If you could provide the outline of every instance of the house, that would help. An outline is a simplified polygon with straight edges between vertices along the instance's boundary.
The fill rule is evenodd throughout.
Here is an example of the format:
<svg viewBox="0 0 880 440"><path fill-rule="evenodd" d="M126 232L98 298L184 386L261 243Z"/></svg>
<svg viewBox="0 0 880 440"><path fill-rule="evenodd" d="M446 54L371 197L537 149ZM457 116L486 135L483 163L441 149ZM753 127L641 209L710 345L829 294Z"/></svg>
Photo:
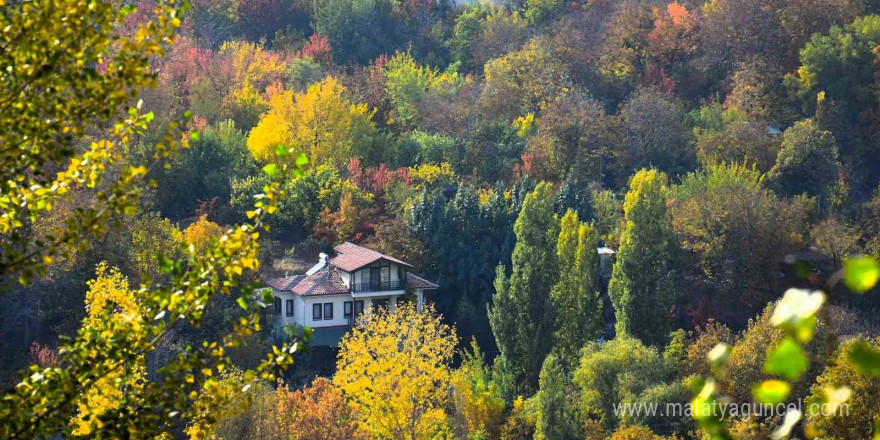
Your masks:
<svg viewBox="0 0 880 440"><path fill-rule="evenodd" d="M358 316L369 311L371 307L387 307L393 310L397 303L408 291L412 293L418 310L430 300L430 292L439 286L411 273L411 265L398 259L352 243L346 242L334 248L336 255L329 259L327 255L321 253L319 262L304 274L267 280L265 284L273 289L274 305L279 325L291 324L319 329L336 328L344 329L354 324Z"/></svg>

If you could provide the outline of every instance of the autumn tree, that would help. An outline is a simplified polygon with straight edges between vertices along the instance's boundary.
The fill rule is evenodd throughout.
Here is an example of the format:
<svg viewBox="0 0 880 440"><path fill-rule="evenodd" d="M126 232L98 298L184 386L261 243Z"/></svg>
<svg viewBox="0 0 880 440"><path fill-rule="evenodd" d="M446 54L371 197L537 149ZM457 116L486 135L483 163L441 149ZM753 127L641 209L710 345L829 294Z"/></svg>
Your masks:
<svg viewBox="0 0 880 440"><path fill-rule="evenodd" d="M723 384L725 393L737 402L754 402L752 388L765 377L764 363L786 336L785 332L772 324L774 304L770 303L760 314L749 320L747 328L739 335L730 351ZM827 323L819 320L815 327L813 340L806 344L800 355L795 357L796 368L803 368L802 377L792 383L788 401L807 397L814 380L831 360L837 348L837 338Z"/></svg>
<svg viewBox="0 0 880 440"><path fill-rule="evenodd" d="M527 22L520 11L511 11L501 5L487 4L473 4L456 16L451 38L447 41L453 61L458 62L465 71L480 71L487 61L517 49L528 40Z"/></svg>
<svg viewBox="0 0 880 440"><path fill-rule="evenodd" d="M647 51L648 55L656 59L661 66L673 66L684 61L693 54L697 47L695 43L699 21L699 15L696 10L688 10L686 6L676 1L668 3L664 8L655 8L653 12L655 18L653 29L647 37L648 46Z"/></svg>
<svg viewBox="0 0 880 440"><path fill-rule="evenodd" d="M603 31L599 42L600 52L591 65L599 76L599 95L618 106L640 85L660 86L669 92L673 88L650 81L639 80L646 76L649 61L647 56L648 36L654 27L654 15L650 4L636 1L619 2L607 18L607 27Z"/></svg>
<svg viewBox="0 0 880 440"><path fill-rule="evenodd" d="M283 383L275 390L276 406L275 412L267 417L279 439L300 440L328 440L341 439L364 440L369 438L368 433L360 426L357 416L357 408L326 378L318 377L307 387L301 390L292 391Z"/></svg>
<svg viewBox="0 0 880 440"><path fill-rule="evenodd" d="M811 394L807 401L808 405L815 405L816 411L807 414L820 435L832 438L869 438L877 433L877 415L880 410L880 402L877 397L880 393L880 383L877 379L878 373L876 368L872 371L864 369L851 354L858 350L866 354L872 349L876 351L880 345L876 340L869 340L859 337L842 345L831 361L818 377L811 390ZM834 402L829 402L828 391L840 390L846 394L845 405L834 406Z"/></svg>
<svg viewBox="0 0 880 440"><path fill-rule="evenodd" d="M216 68L219 72L215 76L203 70L196 73L198 82L208 81L206 88L221 90L223 98L221 116L234 120L236 126L245 131L252 129L259 120L262 113L271 108L266 98L268 90L274 87L284 79L287 68L288 56L276 51L272 51L257 43L233 40L224 43L219 50L219 64ZM204 109L216 108L217 102L202 102L198 107Z"/></svg>
<svg viewBox="0 0 880 440"><path fill-rule="evenodd" d="M413 304L401 303L392 311L381 309L372 311L341 341L336 373L332 382L358 406L358 419L374 438L396 438L429 439L444 438L450 435L445 407L452 373L450 367L457 340L454 330L443 322L430 305L418 312Z"/></svg>
<svg viewBox="0 0 880 440"><path fill-rule="evenodd" d="M465 350L461 367L453 373L452 382L455 418L459 437L495 439L499 438L505 405L496 384L491 380L492 372L485 364L484 356L474 338L470 351Z"/></svg>
<svg viewBox="0 0 880 440"><path fill-rule="evenodd" d="M464 79L454 71L441 72L426 66L419 66L410 53L397 53L387 61L384 67L385 91L394 108L394 116L403 126L411 125L419 121L421 101L431 95L453 96L460 89Z"/></svg>
<svg viewBox="0 0 880 440"><path fill-rule="evenodd" d="M295 93L289 90L275 90L269 100L270 110L262 115L259 122L249 134L247 145L256 159L272 162L277 159L276 151L280 145L308 155L310 164L331 164L342 171L351 156L357 157L367 149L372 141L374 127L371 120L372 114L365 104L355 104L350 99L346 88L333 77L327 77L321 82L310 85L305 93Z"/></svg>
<svg viewBox="0 0 880 440"><path fill-rule="evenodd" d="M598 241L596 229L581 222L573 211L568 211L562 218L556 248L556 254L559 276L558 281L549 293L556 315L556 329L554 335L554 344L559 353L555 362L559 362L568 367L576 365L579 350L585 343L598 338L603 320L602 305L599 295L598 274L598 256L596 252Z"/></svg>
<svg viewBox="0 0 880 440"><path fill-rule="evenodd" d="M776 15L767 13L767 8L777 9L783 2L775 1L769 5L748 0L718 0L707 4L702 11L703 15L699 29L698 38L702 43L705 60L717 70L711 70L710 74L717 77L724 77L735 64L753 57L762 57L769 59L778 54L779 48L784 47Z"/></svg>
<svg viewBox="0 0 880 440"><path fill-rule="evenodd" d="M180 23L174 16L180 12L173 2L157 2L151 18L132 26L142 34L138 40L127 34L111 39L114 28L124 23L129 10L121 11L102 1L86 11L78 9L81 5L71 2L49 7L28 3L8 5L0 23L6 29L0 49L0 60L7 66L21 66L0 74L0 127L0 147L3 151L0 175L0 230L4 243L0 252L0 273L5 281L19 279L22 283L36 279L58 255L73 253L75 247L84 246L92 238L102 236L111 219L133 208L133 202L141 194L147 169L140 164L124 164L123 147L131 136L142 134L153 115L139 113L134 106L140 89L156 84L148 58L164 54ZM32 240L24 229L64 200L72 197L71 189L86 188L96 189L98 202L83 209L66 223L53 225L52 232L40 240ZM180 144L177 120L164 145L156 151L157 157L170 155ZM99 127L111 127L99 138L81 145L76 142L87 132ZM118 170L118 178L103 180L110 168ZM64 31L73 28L89 29L81 34ZM113 75L101 75L96 69L97 65ZM114 52L113 58L104 58L110 52ZM53 92L31 93L36 90Z"/></svg>
<svg viewBox="0 0 880 440"><path fill-rule="evenodd" d="M180 230L167 219L162 218L157 214L151 213L142 216L133 222L131 229L131 256L136 267L142 276L157 277L161 275L160 260L157 256L162 256L168 259L174 256L183 240L183 236Z"/></svg>
<svg viewBox="0 0 880 440"><path fill-rule="evenodd" d="M101 432L102 425L101 417L105 412L118 411L123 404L130 404L125 397L128 394L138 395L143 388L146 375L146 361L142 355L131 362L122 362L110 360L104 361L110 373L96 381L92 387L77 400L78 412L71 422L73 436L90 436ZM89 289L85 298L88 315L84 324L94 326L99 325L99 320L142 321L144 310L139 306L135 291L130 288L128 281L116 268L109 268L103 263L96 268L96 278L88 282ZM99 335L88 335L95 338Z"/></svg>
<svg viewBox="0 0 880 440"><path fill-rule="evenodd" d="M186 244L193 247L196 253L201 253L209 247L212 241L218 239L223 233L223 228L217 224L208 220L205 216L201 216L198 220L187 227L183 232L183 239Z"/></svg>
<svg viewBox="0 0 880 440"><path fill-rule="evenodd" d="M681 174L695 168L695 153L690 142L690 129L687 122L687 115L681 102L657 89L641 89L633 94L622 106L619 116L620 127L623 132L619 152L622 156L623 173L629 176L629 170L645 167L652 167L669 174Z"/></svg>
<svg viewBox="0 0 880 440"><path fill-rule="evenodd" d="M539 39L533 39L518 50L487 62L485 66L486 82L480 97L480 105L488 113L488 117L510 120L529 112L534 112L561 95L566 87L571 84L563 65L544 46Z"/></svg>
<svg viewBox="0 0 880 440"><path fill-rule="evenodd" d="M725 163L744 163L750 166L754 165L762 172L768 172L775 163L780 144L779 138L768 133L766 123L734 122L725 124L721 132L709 132L697 138L697 156L704 167Z"/></svg>
<svg viewBox="0 0 880 440"><path fill-rule="evenodd" d="M529 140L529 150L536 155L546 155L550 163L546 165L552 172L552 176L560 180L575 171L596 180L601 180L608 165L610 120L606 116L602 105L582 91L574 90L561 95L547 104L537 121L538 131L535 137Z"/></svg>
<svg viewBox="0 0 880 440"><path fill-rule="evenodd" d="M240 370L233 368L225 371L218 379L217 388L219 392L230 396L225 405L209 409L218 417L218 422L213 426L209 435L213 438L228 440L245 440L255 438L263 438L269 440L286 440L291 433L285 426L279 426L274 418L278 407L274 388L265 382L258 382L245 389L244 373ZM188 434L196 434L195 430L189 430Z"/></svg>
<svg viewBox="0 0 880 440"><path fill-rule="evenodd" d="M559 234L559 224L553 209L555 195L552 186L547 183L542 183L527 196L513 228L517 239L512 258L512 272L508 279L504 265L498 266L495 282L495 292L489 310L489 321L501 354L496 361L495 374L503 377L500 381L505 397L511 400L518 395L532 395L537 388L539 372L545 356L549 353L554 324L550 290L557 280L558 272L555 255L556 242Z"/></svg>
<svg viewBox="0 0 880 440"><path fill-rule="evenodd" d="M752 314L778 295L778 286L777 266L786 254L802 250L807 213L803 204L780 198L766 188L760 172L745 165L730 164L726 165L713 165L684 177L679 185L672 188L670 195L674 200L670 205L671 227L683 252L677 262L676 272L694 298L701 292L706 292L708 305L728 310L747 310L747 316Z"/></svg>
<svg viewBox="0 0 880 440"><path fill-rule="evenodd" d="M818 249L831 258L835 267L840 267L845 259L849 256L857 253L860 248L859 244L862 234L860 230L849 224L845 219L838 215L832 215L813 225L810 230L810 236Z"/></svg>
<svg viewBox="0 0 880 440"><path fill-rule="evenodd" d="M626 195L624 210L626 226L621 236L620 246L609 286L609 294L614 305L618 333L638 338L648 344L662 344L670 329L670 315L675 298L671 257L673 243L666 200L668 195L666 175L660 171L642 169L631 179L630 188Z"/></svg>
<svg viewBox="0 0 880 440"><path fill-rule="evenodd" d="M501 431L501 440L514 440L534 438L535 432L535 428L534 415L528 407L527 403L522 397L518 397L513 401L511 410L505 421Z"/></svg>

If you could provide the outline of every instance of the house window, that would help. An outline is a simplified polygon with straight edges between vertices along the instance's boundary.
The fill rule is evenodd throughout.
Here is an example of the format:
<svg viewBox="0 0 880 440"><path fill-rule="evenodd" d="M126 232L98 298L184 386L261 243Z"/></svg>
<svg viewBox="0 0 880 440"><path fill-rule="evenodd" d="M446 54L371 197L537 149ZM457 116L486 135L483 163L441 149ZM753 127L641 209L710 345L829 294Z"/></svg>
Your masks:
<svg viewBox="0 0 880 440"><path fill-rule="evenodd" d="M274 299L274 307L275 313L279 314L280 315L281 313L282 301L277 295Z"/></svg>
<svg viewBox="0 0 880 440"><path fill-rule="evenodd" d="M348 301L344 302L344 319L348 319L352 317L353 307L353 302L351 301Z"/></svg>
<svg viewBox="0 0 880 440"><path fill-rule="evenodd" d="M356 316L363 314L364 304L364 300L359 300L361 301L355 301L354 304L354 312Z"/></svg>
<svg viewBox="0 0 880 440"><path fill-rule="evenodd" d="M321 320L322 318L322 304L318 303L313 305L313 320Z"/></svg>
<svg viewBox="0 0 880 440"><path fill-rule="evenodd" d="M290 299L286 301L286 315L291 318L294 314L294 300Z"/></svg>
<svg viewBox="0 0 880 440"><path fill-rule="evenodd" d="M324 320L332 320L333 318L333 303L325 303L323 306Z"/></svg>

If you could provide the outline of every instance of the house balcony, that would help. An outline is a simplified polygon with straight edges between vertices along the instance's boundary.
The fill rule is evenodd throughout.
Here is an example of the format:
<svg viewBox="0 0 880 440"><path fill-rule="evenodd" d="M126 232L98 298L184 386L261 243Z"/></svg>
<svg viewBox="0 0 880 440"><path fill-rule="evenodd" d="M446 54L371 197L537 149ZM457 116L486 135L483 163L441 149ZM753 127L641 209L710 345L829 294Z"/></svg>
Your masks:
<svg viewBox="0 0 880 440"><path fill-rule="evenodd" d="M376 281L357 283L351 283L351 290L352 294L374 293L381 292L403 291L407 282L398 280L382 280L380 281Z"/></svg>

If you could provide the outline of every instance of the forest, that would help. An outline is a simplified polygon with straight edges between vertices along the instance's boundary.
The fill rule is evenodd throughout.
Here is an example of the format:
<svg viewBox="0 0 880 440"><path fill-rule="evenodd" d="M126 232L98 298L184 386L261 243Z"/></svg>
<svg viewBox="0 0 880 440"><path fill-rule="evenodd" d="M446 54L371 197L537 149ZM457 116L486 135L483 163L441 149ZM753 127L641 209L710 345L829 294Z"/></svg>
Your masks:
<svg viewBox="0 0 880 440"><path fill-rule="evenodd" d="M0 407L0 439L58 438L595 440L730 439L880 439L880 128L880 0L46 0L0 0ZM329 354L311 346L312 329L277 326L264 280L305 270L346 240L403 260L438 287L424 311L407 304L367 314ZM750 403L784 410L755 415L741 412ZM662 413L670 405L695 409L687 414Z"/></svg>

